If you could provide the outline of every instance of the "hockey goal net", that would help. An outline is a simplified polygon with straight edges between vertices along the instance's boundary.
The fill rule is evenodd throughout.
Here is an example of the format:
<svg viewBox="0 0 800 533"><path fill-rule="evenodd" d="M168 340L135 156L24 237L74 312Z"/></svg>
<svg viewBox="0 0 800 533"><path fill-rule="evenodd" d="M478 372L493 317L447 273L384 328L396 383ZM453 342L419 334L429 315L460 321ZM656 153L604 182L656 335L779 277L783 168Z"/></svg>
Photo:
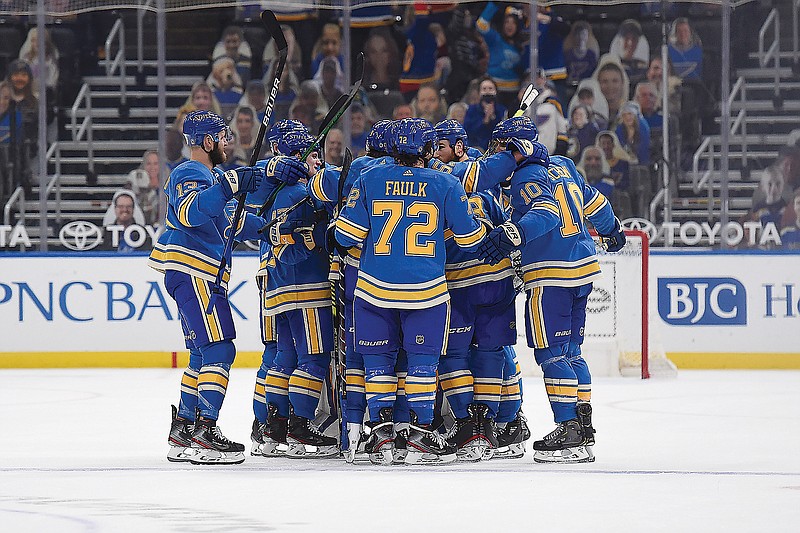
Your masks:
<svg viewBox="0 0 800 533"><path fill-rule="evenodd" d="M676 366L666 357L658 332L651 319L648 294L649 256L649 242L646 232L626 230L626 246L618 253L608 253L600 245L599 238L595 237L597 256L603 276L595 282L587 306L585 334L582 352L594 375L651 377L672 376L676 375ZM517 346L518 356L524 374L535 375L540 372L527 354L524 328L519 330L520 339ZM518 298L518 311L524 310L524 298Z"/></svg>

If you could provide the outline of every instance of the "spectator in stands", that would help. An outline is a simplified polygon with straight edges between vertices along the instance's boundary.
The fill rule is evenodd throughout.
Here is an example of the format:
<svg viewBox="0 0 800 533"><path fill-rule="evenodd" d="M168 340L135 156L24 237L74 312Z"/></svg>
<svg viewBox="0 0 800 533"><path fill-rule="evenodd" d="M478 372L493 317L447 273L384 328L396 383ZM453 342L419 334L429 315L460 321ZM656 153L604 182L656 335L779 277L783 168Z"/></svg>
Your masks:
<svg viewBox="0 0 800 533"><path fill-rule="evenodd" d="M608 104L608 117L609 123L616 118L623 104L629 100L629 79L618 58L611 54L605 54L600 59L598 67L593 76L599 85L600 91L605 98Z"/></svg>
<svg viewBox="0 0 800 533"><path fill-rule="evenodd" d="M15 60L9 65L7 78L11 91L12 107L21 113L23 128L23 136L17 158L16 174L17 182L14 186L21 185L30 193L31 181L31 169L38 150L38 100L34 93L32 71L29 64L22 60Z"/></svg>
<svg viewBox="0 0 800 533"><path fill-rule="evenodd" d="M292 79L299 86L299 80L304 79L303 73L302 54L302 50L291 27L287 25L280 25L287 42L287 59L284 71L289 71L289 79ZM262 75L264 80L271 80L276 66L278 57L277 46L273 39L265 47L262 57L263 65L263 71Z"/></svg>
<svg viewBox="0 0 800 533"><path fill-rule="evenodd" d="M657 92L657 108L661 109L662 97L662 84L663 68L661 56L652 56L647 73L647 80L653 84ZM680 114L681 110L681 101L679 88L681 84L681 79L673 74L672 65L670 61L667 81L669 89L668 97L669 99L669 113Z"/></svg>
<svg viewBox="0 0 800 533"><path fill-rule="evenodd" d="M615 132L623 148L628 154L631 164L645 165L649 165L650 151L650 130L649 126L642 116L638 104L634 102L628 102L621 109L618 117Z"/></svg>
<svg viewBox="0 0 800 533"><path fill-rule="evenodd" d="M640 23L632 18L623 21L616 36L612 40L609 53L620 61L629 79L636 83L644 79L648 66L648 62L650 55L650 47L646 37L644 37ZM626 99L630 96L626 94Z"/></svg>
<svg viewBox="0 0 800 533"><path fill-rule="evenodd" d="M213 112L221 116L222 112L219 102L216 99L210 86L204 81L200 81L193 84L189 97L179 109L174 125L178 131L182 131L183 121L185 117L189 112L197 110L204 110Z"/></svg>
<svg viewBox="0 0 800 533"><path fill-rule="evenodd" d="M600 128L592 118L591 108L586 105L577 105L573 109L570 115L568 134L569 140L569 147L567 155L576 162L580 160L585 149L594 145L596 137L600 130Z"/></svg>
<svg viewBox="0 0 800 533"><path fill-rule="evenodd" d="M181 131L172 126L168 126L166 129L165 139L166 165L170 172L178 165L188 160L182 153L184 141L183 135Z"/></svg>
<svg viewBox="0 0 800 533"><path fill-rule="evenodd" d="M655 129L659 130L663 128L663 116L659 110L656 87L650 81L644 81L636 84L635 95L635 101L640 107L641 113L651 130Z"/></svg>
<svg viewBox="0 0 800 533"><path fill-rule="evenodd" d="M265 114L266 106L266 96L263 80L252 80L247 83L244 95L240 101L240 105L246 105L252 107L256 112L257 121L258 123L262 122Z"/></svg>
<svg viewBox="0 0 800 533"><path fill-rule="evenodd" d="M354 157L366 154L366 143L367 135L371 126L371 122L367 114L367 110L361 104L355 103L351 106L351 141L350 145L352 148Z"/></svg>
<svg viewBox="0 0 800 533"><path fill-rule="evenodd" d="M489 51L488 75L495 80L497 94L496 99L504 106L514 106L520 86L520 80L519 71L523 69L523 49L525 44L520 35L520 29L523 15L521 10L509 5L504 12L501 32L492 29L491 22L498 9L497 5L490 0L481 14L476 24L477 29L483 36Z"/></svg>
<svg viewBox="0 0 800 533"><path fill-rule="evenodd" d="M299 92L295 100L291 105L289 109L289 116L301 121L310 129L315 130L329 109L323 98L316 82L311 80L305 80L300 85Z"/></svg>
<svg viewBox="0 0 800 533"><path fill-rule="evenodd" d="M11 195L16 184L14 178L17 174L16 170L18 149L22 142L23 136L23 123L22 114L15 107L11 108L11 87L7 81L1 81L0 86L0 205L4 205L7 199Z"/></svg>
<svg viewBox="0 0 800 533"><path fill-rule="evenodd" d="M779 165L773 164L766 168L762 173L759 187L761 195L760 199L755 193L750 214L748 216L749 220L761 222L762 227L769 223L775 224L776 228L780 228L783 215L787 206L787 202L783 195L784 194L785 180L783 170Z"/></svg>
<svg viewBox="0 0 800 533"><path fill-rule="evenodd" d="M127 189L117 190L112 199L112 202L105 214L102 223L104 227L113 226L122 226L121 231L112 232L107 230L105 233L105 239L102 248L108 250L114 249L122 253L130 253L137 250L128 241L124 235L124 229L134 224L144 226L146 222L143 212L137 203L136 198L133 192ZM114 233L118 236L119 241L115 249L112 240L112 236Z"/></svg>
<svg viewBox="0 0 800 533"><path fill-rule="evenodd" d="M46 88L50 91L55 91L58 85L59 75L59 53L53 42L49 31L45 30L45 65L46 73L45 82ZM36 27L32 27L28 32L27 37L19 52L19 59L26 61L31 67L33 78L37 80L40 76L38 62L38 31ZM48 98L52 98L53 95L48 94Z"/></svg>
<svg viewBox="0 0 800 533"><path fill-rule="evenodd" d="M579 21L573 24L569 34L564 42L564 59L568 76L567 81L569 85L575 87L584 79L589 78L597 67L599 56L599 45L588 22L584 21Z"/></svg>
<svg viewBox="0 0 800 533"><path fill-rule="evenodd" d="M410 104L400 104L393 109L392 116L392 120L400 120L406 118L413 118L414 116L413 110Z"/></svg>
<svg viewBox="0 0 800 533"><path fill-rule="evenodd" d="M126 188L130 189L135 196L138 205L142 210L146 224L154 225L159 222L159 201L162 185L158 152L154 150L146 150L144 154L140 166L128 174Z"/></svg>
<svg viewBox="0 0 800 533"><path fill-rule="evenodd" d="M480 79L479 86L480 101L476 104L470 105L467 110L464 121L464 126L470 140L470 145L486 151L494 127L507 116L507 108L497 101L498 88L493 79L487 75Z"/></svg>
<svg viewBox="0 0 800 533"><path fill-rule="evenodd" d="M617 188L627 191L629 187L630 173L630 166L629 155L622 147L616 135L613 131L606 130L600 132L596 139L596 145L602 150L610 168L610 174Z"/></svg>
<svg viewBox="0 0 800 533"><path fill-rule="evenodd" d="M441 40L445 37L440 23L447 17L434 11L431 6L421 4L407 6L403 30L407 40L403 61L403 66L399 82L399 87L406 101L410 101L416 94L421 85L425 83L439 81L436 77L440 43L437 39ZM446 43L441 43L442 48L446 51Z"/></svg>
<svg viewBox="0 0 800 533"><path fill-rule="evenodd" d="M242 83L246 83L250 80L252 63L252 51L249 43L245 40L242 28L234 25L230 25L225 28L222 33L221 40L217 42L212 53L212 63L222 58L226 57L231 59Z"/></svg>
<svg viewBox="0 0 800 533"><path fill-rule="evenodd" d="M566 155L568 150L567 121L564 116L562 106L558 99L554 84L544 76L544 72L539 68L536 85L540 92L532 106L525 111L525 115L531 118L537 126L539 133L539 141L546 146L549 154L556 155Z"/></svg>
<svg viewBox="0 0 800 533"><path fill-rule="evenodd" d="M452 64L452 71L446 82L448 101L452 102L461 99L464 95L470 81L486 74L488 68L489 50L484 40L475 28L475 16L468 6L459 5L454 11L450 23L447 28L448 53Z"/></svg>
<svg viewBox="0 0 800 533"><path fill-rule="evenodd" d="M230 57L224 56L215 61L212 66L212 70L206 82L212 90L213 94L220 106L222 111L222 117L228 121L232 118L233 113L242 97L243 93L242 81L235 67L234 61Z"/></svg>
<svg viewBox="0 0 800 533"><path fill-rule="evenodd" d="M599 85L594 78L589 78L581 81L575 94L569 104L568 112L570 117L576 105L586 105L590 110L590 120L596 123L601 130L607 128L608 124L608 103L601 91Z"/></svg>
<svg viewBox="0 0 800 533"><path fill-rule="evenodd" d="M324 150L325 162L337 166L341 166L343 161L343 131L337 128L332 128L328 133L325 139L325 148Z"/></svg>
<svg viewBox="0 0 800 533"><path fill-rule="evenodd" d="M466 112L469 106L463 102L455 102L449 106L446 118L455 120L463 125L465 120Z"/></svg>
<svg viewBox="0 0 800 533"><path fill-rule="evenodd" d="M336 87L336 80L343 75L340 69L337 61L333 58L328 57L323 60L321 64L321 82L319 85L320 92L328 107L332 107L336 101L343 93L341 90Z"/></svg>
<svg viewBox="0 0 800 533"><path fill-rule="evenodd" d="M486 77L486 75L481 76L481 77L471 80L468 85L465 93L461 100L463 102L469 106L479 103L480 99L480 81Z"/></svg>
<svg viewBox="0 0 800 533"><path fill-rule="evenodd" d="M794 194L792 204L793 210L787 208L784 213L791 212L794 218L781 229L781 240L784 248L794 250L800 250L800 189L797 189Z"/></svg>
<svg viewBox="0 0 800 533"><path fill-rule="evenodd" d="M536 16L538 35L538 50L539 66L544 72L546 79L551 83L561 101L567 97L566 92L567 71L564 54L564 40L570 31L570 25L561 17L556 14L551 7L547 7L539 4L537 8ZM530 55L530 24L527 24L528 30L521 32L520 37L526 42L522 58L524 63ZM529 67L523 63L519 70L525 71Z"/></svg>
<svg viewBox="0 0 800 533"><path fill-rule="evenodd" d="M371 30L368 38L364 46L365 61L364 85L369 91L382 90L397 90L400 72L400 61L398 48L396 43L386 28L376 28Z"/></svg>
<svg viewBox="0 0 800 533"><path fill-rule="evenodd" d="M231 130L235 134L237 146L244 155L246 160L249 160L253 151L259 125L256 121L256 112L251 106L245 105L240 105L234 114L234 118L230 124Z"/></svg>
<svg viewBox="0 0 800 533"><path fill-rule="evenodd" d="M610 175L610 167L601 149L592 145L585 148L576 166L580 173L587 179L588 183L596 188L607 198L611 201L613 198L615 186L614 181ZM619 214L614 206L615 213Z"/></svg>
<svg viewBox="0 0 800 533"><path fill-rule="evenodd" d="M326 58L332 58L338 62L341 75L337 77L335 85L340 90L345 91L343 74L344 70L344 59L341 53L341 34L339 26L335 24L329 23L323 26L322 33L312 52L313 59L312 64L313 79L319 83L322 81L322 61Z"/></svg>
<svg viewBox="0 0 800 533"><path fill-rule="evenodd" d="M702 44L699 37L692 29L687 18L681 17L673 22L669 38L668 56L675 70L676 75L682 79L702 80L703 72L703 53Z"/></svg>
<svg viewBox="0 0 800 533"><path fill-rule="evenodd" d="M434 125L444 119L447 111L447 106L435 83L431 82L420 86L416 96L411 103L415 118L422 118Z"/></svg>

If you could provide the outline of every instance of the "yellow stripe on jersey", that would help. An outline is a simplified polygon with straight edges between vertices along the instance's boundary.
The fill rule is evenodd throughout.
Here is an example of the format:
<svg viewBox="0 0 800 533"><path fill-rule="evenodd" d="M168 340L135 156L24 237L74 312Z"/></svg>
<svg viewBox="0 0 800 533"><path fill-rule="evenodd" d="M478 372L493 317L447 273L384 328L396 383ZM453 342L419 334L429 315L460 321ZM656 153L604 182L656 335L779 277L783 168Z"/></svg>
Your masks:
<svg viewBox="0 0 800 533"><path fill-rule="evenodd" d="M533 338L537 348L544 348L548 347L545 329L544 319L541 302L542 296L542 287L533 287L529 300L529 326L534 333Z"/></svg>
<svg viewBox="0 0 800 533"><path fill-rule="evenodd" d="M557 206L551 202L546 202L542 201L534 203L531 209L536 209L548 211L560 216L559 210Z"/></svg>
<svg viewBox="0 0 800 533"><path fill-rule="evenodd" d="M366 379L365 388L368 393L376 394L380 394L395 393L397 389L397 382L395 381L387 383L383 382L377 382Z"/></svg>
<svg viewBox="0 0 800 533"><path fill-rule="evenodd" d="M514 274L510 259L505 258L496 264L466 262L461 267L457 265L446 265L445 275L449 286L455 288L480 283L483 278L493 274L501 273L502 275L490 276L492 280L502 279ZM453 285L452 282L470 280L470 283L466 283Z"/></svg>
<svg viewBox="0 0 800 533"><path fill-rule="evenodd" d="M310 305L313 307L324 307L333 305L330 300L331 296L330 288L321 288L323 289L279 293L269 297L266 301L265 308L270 315L274 314L277 307L290 304L297 304L289 309L299 308L303 305Z"/></svg>
<svg viewBox="0 0 800 533"><path fill-rule="evenodd" d="M304 322L307 338L307 346L310 351L309 354L318 354L322 353L322 348L321 329L319 315L317 309L304 309Z"/></svg>
<svg viewBox="0 0 800 533"><path fill-rule="evenodd" d="M192 276L191 278L194 288L195 293L198 298L201 308L204 323L210 342L222 341L222 330L216 306L213 307L211 314L206 314L210 299L210 290L206 281Z"/></svg>
<svg viewBox="0 0 800 533"><path fill-rule="evenodd" d="M322 168L312 177L308 184L312 194L315 198L321 201L326 202L332 203L336 201L327 197L324 191L322 184L322 180L326 169Z"/></svg>
<svg viewBox="0 0 800 533"><path fill-rule="evenodd" d="M467 234L461 235L453 233L455 240L459 247L470 247L480 242L486 236L486 228L484 224L479 224L478 228Z"/></svg>
<svg viewBox="0 0 800 533"><path fill-rule="evenodd" d="M465 191L469 194L477 192L477 186L479 174L479 167L478 163L473 162L468 164L466 173L462 181Z"/></svg>
<svg viewBox="0 0 800 533"><path fill-rule="evenodd" d="M198 193L198 191L193 191L186 195L186 196L181 202L178 207L177 212L178 217L181 224L189 228L190 224L188 218L189 209Z"/></svg>
<svg viewBox="0 0 800 533"><path fill-rule="evenodd" d="M538 268L529 266L523 274L523 280L527 287L534 286L554 285L559 286L570 286L581 285L589 282L601 271L599 264L594 258L590 263L579 266L545 266Z"/></svg>
<svg viewBox="0 0 800 533"><path fill-rule="evenodd" d="M591 200L584 205L584 215L588 217L592 216L596 212L604 207L608 202L604 195L597 190L595 194Z"/></svg>
<svg viewBox="0 0 800 533"><path fill-rule="evenodd" d="M364 241L369 230L340 216L337 220L336 225L336 229L352 239L359 241Z"/></svg>
<svg viewBox="0 0 800 533"><path fill-rule="evenodd" d="M157 243L151 252L148 261L148 266L160 272L171 270L179 271L209 281L215 281L218 270L219 260L215 260L204 255L176 245L169 245L165 247ZM223 289L227 286L230 276L230 270L227 266L222 281Z"/></svg>
<svg viewBox="0 0 800 533"><path fill-rule="evenodd" d="M405 286L401 284L395 284L390 288L383 288L365 279L360 274L357 283L356 288L376 298L389 302L413 302L426 301L443 295L447 295L447 286L444 277L435 285L429 288L419 289L413 289L411 285Z"/></svg>

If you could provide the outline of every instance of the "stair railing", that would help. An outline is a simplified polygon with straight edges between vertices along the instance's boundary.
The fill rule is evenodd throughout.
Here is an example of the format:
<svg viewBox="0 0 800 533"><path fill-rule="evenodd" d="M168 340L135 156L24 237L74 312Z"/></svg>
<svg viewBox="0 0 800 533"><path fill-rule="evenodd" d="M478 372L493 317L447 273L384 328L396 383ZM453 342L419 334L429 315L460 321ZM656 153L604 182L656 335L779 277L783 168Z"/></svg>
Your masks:
<svg viewBox="0 0 800 533"><path fill-rule="evenodd" d="M792 7L793 31L793 54L794 60L796 67L800 62L800 0L794 0Z"/></svg>
<svg viewBox="0 0 800 533"><path fill-rule="evenodd" d="M758 42L759 46L758 54L760 67L766 69L771 60L773 62L774 80L774 100L776 108L780 106L780 27L779 12L777 8L773 8L760 29ZM773 29L773 40L765 52L765 39L771 26Z"/></svg>
<svg viewBox="0 0 800 533"><path fill-rule="evenodd" d="M70 111L71 119L72 135L73 141L81 141L85 134L87 143L87 149L88 167L89 175L95 176L93 140L92 103L90 84L84 83L80 90ZM77 116L82 103L86 102L84 109L85 113L79 127L78 125ZM60 166L60 156L56 162Z"/></svg>
<svg viewBox="0 0 800 533"><path fill-rule="evenodd" d="M11 225L11 210L15 205L19 205L19 210L20 216L17 223L23 222L23 226L26 219L25 202L25 195L23 186L18 186L9 198L4 207L3 218L3 223L7 226Z"/></svg>
<svg viewBox="0 0 800 533"><path fill-rule="evenodd" d="M144 63L144 50L143 46L144 34L144 17L147 11L152 8L152 0L140 0L137 10L137 71L139 76L143 76L144 68L143 61Z"/></svg>
<svg viewBox="0 0 800 533"><path fill-rule="evenodd" d="M59 224L62 222L61 203L61 181L62 176L61 159L61 145L57 140L49 148L45 156L45 161L50 161L51 158L54 158L55 166L55 172L48 182L43 193L46 201L50 196L54 189L55 191L56 220Z"/></svg>
<svg viewBox="0 0 800 533"><path fill-rule="evenodd" d="M120 89L120 100L122 108L126 108L127 104L126 99L126 87L125 56L125 30L122 18L118 18L112 28L105 42L105 68L107 76L112 76L119 69ZM116 38L118 51L113 60L111 58L111 50L114 43Z"/></svg>

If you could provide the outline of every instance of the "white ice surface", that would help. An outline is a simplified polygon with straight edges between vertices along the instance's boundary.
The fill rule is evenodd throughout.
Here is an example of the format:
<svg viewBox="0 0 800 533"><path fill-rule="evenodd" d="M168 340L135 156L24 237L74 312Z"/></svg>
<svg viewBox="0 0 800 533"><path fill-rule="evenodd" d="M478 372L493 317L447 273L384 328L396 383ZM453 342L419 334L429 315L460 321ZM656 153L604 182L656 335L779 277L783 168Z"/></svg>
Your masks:
<svg viewBox="0 0 800 533"><path fill-rule="evenodd" d="M0 532L156 531L421 532L615 531L704 531L800 531L800 406L800 371L681 371L677 380L597 379L593 392L597 460L594 464L550 466L533 463L530 453L522 459L433 467L353 467L340 460L304 460L248 458L241 466L199 467L166 462L169 403L177 401L180 370L0 370ZM233 370L220 425L227 436L249 445L253 369ZM540 379L525 380L525 407L535 439L552 430L553 424Z"/></svg>

